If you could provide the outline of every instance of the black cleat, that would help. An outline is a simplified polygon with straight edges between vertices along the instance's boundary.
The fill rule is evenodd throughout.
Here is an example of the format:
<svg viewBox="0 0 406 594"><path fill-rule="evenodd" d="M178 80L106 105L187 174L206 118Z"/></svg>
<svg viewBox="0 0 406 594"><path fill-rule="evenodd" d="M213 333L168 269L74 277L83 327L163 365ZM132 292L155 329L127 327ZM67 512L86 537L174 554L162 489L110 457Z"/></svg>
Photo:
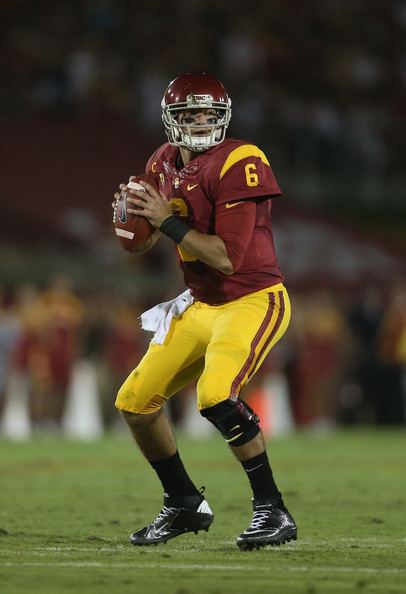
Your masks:
<svg viewBox="0 0 406 594"><path fill-rule="evenodd" d="M253 515L250 526L237 538L236 543L238 547L244 550L258 549L268 545L279 545L297 539L297 527L292 517L281 501L280 503L253 500Z"/></svg>
<svg viewBox="0 0 406 594"><path fill-rule="evenodd" d="M165 492L164 497L164 504L158 516L147 526L133 533L130 538L130 542L134 545L141 546L156 545L160 543L164 543L173 538L185 533L192 532L196 534L201 530L208 530L214 519L214 515L202 494L194 495L175 499L171 498Z"/></svg>

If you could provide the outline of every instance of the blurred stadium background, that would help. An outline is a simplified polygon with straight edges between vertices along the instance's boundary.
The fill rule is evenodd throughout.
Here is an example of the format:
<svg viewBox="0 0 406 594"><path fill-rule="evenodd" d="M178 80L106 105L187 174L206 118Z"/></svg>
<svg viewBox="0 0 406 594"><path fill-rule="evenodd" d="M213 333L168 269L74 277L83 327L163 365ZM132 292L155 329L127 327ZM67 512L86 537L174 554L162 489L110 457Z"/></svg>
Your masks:
<svg viewBox="0 0 406 594"><path fill-rule="evenodd" d="M137 1L119 0L46 1L4 0L1 5L0 170L0 426L3 437L23 438L48 432L89 438L122 426L113 406L116 390L142 354L149 339L139 329L137 317L142 310L183 290L180 273L176 270L170 242L163 240L147 256L135 257L123 252L112 233L110 203L117 184L142 170L151 151L165 140L160 120L160 100L167 82L183 71L205 69L222 79L233 100L232 135L258 143L269 157L285 196L274 201L274 225L279 258L294 303L292 328L244 395L258 406L267 434L281 434L303 429L322 433L343 425L405 425L406 285L404 280L406 163L405 139L406 3L402 0L312 0L308 2L273 0L222 3L212 0ZM192 394L186 391L170 408L175 421L186 430L198 431Z"/></svg>

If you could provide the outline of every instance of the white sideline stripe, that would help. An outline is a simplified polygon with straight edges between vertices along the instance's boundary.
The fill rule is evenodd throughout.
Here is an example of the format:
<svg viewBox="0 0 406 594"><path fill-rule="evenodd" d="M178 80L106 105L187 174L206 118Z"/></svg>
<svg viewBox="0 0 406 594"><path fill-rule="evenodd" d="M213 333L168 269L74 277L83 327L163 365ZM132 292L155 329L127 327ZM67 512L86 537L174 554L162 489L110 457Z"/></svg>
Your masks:
<svg viewBox="0 0 406 594"><path fill-rule="evenodd" d="M42 546L32 547L31 550L36 556L45 556L49 553L92 552L93 554L98 553L115 553L129 551L129 545L119 544L116 546L89 547L63 546ZM334 542L330 544L336 548L344 548L347 541L350 541L361 549L372 549L391 548L397 543L405 543L406 539L397 539L393 540L389 543L373 543L371 538L361 539L349 538ZM289 543L283 547L275 547L271 550L273 554L282 553L288 549L302 552L304 548L313 547L328 547L329 543L326 541L301 540L294 543ZM174 553L190 554L194 555L196 551L193 549L188 550L178 547L174 547L170 549ZM220 541L215 544L224 546L231 545L235 545L234 540L228 541ZM16 550L3 548L2 549L3 554L13 554ZM149 553L151 554L156 549L152 549Z"/></svg>
<svg viewBox="0 0 406 594"><path fill-rule="evenodd" d="M202 564L175 564L151 563L135 563L131 560L131 569L145 569L184 570L200 570L237 571L274 572L275 568L267 566L238 565ZM378 568L356 567L333 567L325 566L321 567L307 566L296 566L298 567L283 568L283 572L309 572L358 573L372 573L401 574L406 573L406 568ZM69 567L110 568L129 568L129 563L77 562L70 562L45 563L37 562L6 562L0 563L0 567Z"/></svg>
<svg viewBox="0 0 406 594"><path fill-rule="evenodd" d="M133 239L134 235L134 233L123 229L117 228L115 229L116 235L124 237L128 239Z"/></svg>
<svg viewBox="0 0 406 594"><path fill-rule="evenodd" d="M302 540L287 544L284 548L276 547L272 549L274 553L281 551L286 551L288 547L297 550L301 550L305 547L328 547L329 545L340 548L345 547L345 543L349 540L361 548L391 548L397 543L405 543L406 539L397 539L393 540L389 543L375 542L370 541L374 539L356 539L352 538L330 543L327 541L320 541ZM44 546L34 547L30 550L48 552L68 552L72 551L83 552L108 552L129 551L128 545L120 544L116 546L91 547L59 546ZM171 551L186 553L195 554L195 550L184 550L179 547L174 547ZM215 544L224 546L227 545L235 545L234 539L229 541L220 541Z"/></svg>

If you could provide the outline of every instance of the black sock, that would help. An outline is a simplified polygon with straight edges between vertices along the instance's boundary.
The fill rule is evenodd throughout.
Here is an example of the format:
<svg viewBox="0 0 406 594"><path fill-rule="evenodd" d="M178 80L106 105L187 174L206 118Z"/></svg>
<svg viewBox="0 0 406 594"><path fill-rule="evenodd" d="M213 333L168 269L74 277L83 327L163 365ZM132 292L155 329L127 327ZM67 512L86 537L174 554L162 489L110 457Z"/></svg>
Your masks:
<svg viewBox="0 0 406 594"><path fill-rule="evenodd" d="M151 466L154 468L162 484L165 493L167 493L171 498L198 494L198 491L188 475L177 451L172 457L150 462Z"/></svg>
<svg viewBox="0 0 406 594"><path fill-rule="evenodd" d="M278 503L282 502L281 493L279 492L274 480L272 471L266 451L252 458L241 462L244 469L250 482L253 493L254 499L265 500L270 500Z"/></svg>

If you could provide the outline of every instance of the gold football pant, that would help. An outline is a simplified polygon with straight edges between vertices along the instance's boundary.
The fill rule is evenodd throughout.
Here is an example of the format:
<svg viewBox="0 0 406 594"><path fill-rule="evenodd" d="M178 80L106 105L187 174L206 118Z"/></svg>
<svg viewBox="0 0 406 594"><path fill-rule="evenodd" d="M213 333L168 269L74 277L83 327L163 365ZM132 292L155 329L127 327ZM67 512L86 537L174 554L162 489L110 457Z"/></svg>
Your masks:
<svg viewBox="0 0 406 594"><path fill-rule="evenodd" d="M128 377L119 391L115 405L120 410L144 414L156 412L165 401L195 379L199 378L197 385L197 400L199 410L213 406L232 396L237 396L257 370L270 350L284 334L290 322L290 301L285 287L281 284L249 294L223 305L213 306L197 301L192 304L181 317L173 320L164 344L151 344L138 366Z"/></svg>

